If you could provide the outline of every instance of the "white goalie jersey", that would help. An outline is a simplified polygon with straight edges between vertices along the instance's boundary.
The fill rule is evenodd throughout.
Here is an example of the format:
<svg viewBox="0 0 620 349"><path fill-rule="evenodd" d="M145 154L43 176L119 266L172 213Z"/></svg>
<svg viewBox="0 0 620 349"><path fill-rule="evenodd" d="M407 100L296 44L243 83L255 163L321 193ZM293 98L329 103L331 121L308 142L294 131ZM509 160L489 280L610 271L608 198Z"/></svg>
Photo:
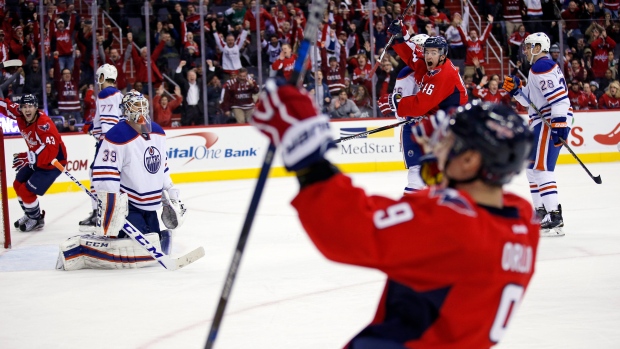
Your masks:
<svg viewBox="0 0 620 349"><path fill-rule="evenodd" d="M93 122L93 129L92 133L95 138L101 140L110 129L119 122L123 115L121 107L123 95L117 88L109 86L99 92L96 102L96 113Z"/></svg>
<svg viewBox="0 0 620 349"><path fill-rule="evenodd" d="M107 132L102 142L93 166L93 183L97 192L126 193L130 204L140 209L148 211L155 211L161 207L162 190L172 188L172 183L167 165L165 133L161 127L155 123L152 124L152 133L139 135L126 121L121 120L118 124Z"/></svg>
<svg viewBox="0 0 620 349"><path fill-rule="evenodd" d="M536 61L531 68L528 77L528 82L527 86L523 87L522 91L540 111L545 118L566 117L568 125L572 124L573 111L568 96L568 90L565 79L560 67L551 59L545 57ZM528 107L528 113L531 125L533 127L542 121L536 111L521 95L517 94L514 98L522 105Z"/></svg>

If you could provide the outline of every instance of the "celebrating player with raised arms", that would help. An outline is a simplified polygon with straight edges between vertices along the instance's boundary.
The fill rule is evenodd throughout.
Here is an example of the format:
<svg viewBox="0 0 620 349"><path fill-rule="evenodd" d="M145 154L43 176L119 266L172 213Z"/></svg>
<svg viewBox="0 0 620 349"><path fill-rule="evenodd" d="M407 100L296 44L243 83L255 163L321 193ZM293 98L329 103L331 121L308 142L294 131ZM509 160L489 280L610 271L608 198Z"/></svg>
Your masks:
<svg viewBox="0 0 620 349"><path fill-rule="evenodd" d="M27 94L22 97L19 104L12 103L8 100L0 100L0 113L16 120L20 131L28 147L28 151L14 154L13 167L18 171L13 186L25 215L15 222L14 226L24 232L40 229L44 226L45 211L40 210L38 196L43 196L61 172L50 163L56 158L63 166L67 164L67 152L61 137L54 123L43 111L38 109L38 101L35 95Z"/></svg>
<svg viewBox="0 0 620 349"><path fill-rule="evenodd" d="M113 126L117 124L122 117L121 105L123 97L121 91L116 88L116 81L118 74L116 67L109 64L104 64L98 68L96 74L97 80L101 90L96 101L96 113L94 118L91 132L97 141L97 150L105 135ZM79 222L80 231L87 232L94 231L96 220L96 210L97 206L95 200L91 200L92 208L91 214L85 219ZM91 183L91 192L96 195L93 184L92 169L88 172ZM98 154L96 150L95 157Z"/></svg>
<svg viewBox="0 0 620 349"><path fill-rule="evenodd" d="M395 200L380 196L368 196L323 156L333 146L329 118L316 110L310 97L293 86L277 85L274 80L268 80L251 122L282 150L283 162L288 171L295 171L301 188L292 203L306 232L323 255L333 261L381 270L388 277L374 320L345 346L352 349L370 348L393 349L418 348L489 348L500 341L517 309L533 274L539 234L532 207L524 198L503 192L502 187L523 169L532 145L532 135L526 123L509 107L486 104L468 104L449 116L442 113L430 117L438 126L432 134L416 132L435 155L443 176L441 184Z"/></svg>
<svg viewBox="0 0 620 349"><path fill-rule="evenodd" d="M155 263L144 248L137 244L121 230L126 219L144 234L152 244L159 245L164 253L169 254L171 233L169 230L161 231L156 212L163 204L162 220L168 229L178 228L183 222L185 210L179 199L179 190L174 188L167 165L165 134L162 128L150 120L148 99L136 92L128 94L123 107L126 119L120 121L106 133L96 157L93 168L93 178L98 200L96 235L73 236L62 245L57 268L67 270L86 268L102 269L133 268Z"/></svg>
<svg viewBox="0 0 620 349"><path fill-rule="evenodd" d="M568 91L562 70L548 55L550 47L550 41L545 33L535 33L528 36L524 42L524 54L532 65L529 72L527 86L521 88L521 83L519 78L515 76L506 76L502 87L511 94L521 105L529 107L528 113L535 137L534 146L529 158L529 167L526 173L529 181L532 198L541 222L541 235L546 236L563 236L562 226L564 226L561 207L559 203L557 188L554 171L562 145L560 138L566 140L569 134L573 116L573 111L568 98ZM550 123L551 129L544 123L535 108L530 105L530 100ZM521 93L528 98L523 97Z"/></svg>

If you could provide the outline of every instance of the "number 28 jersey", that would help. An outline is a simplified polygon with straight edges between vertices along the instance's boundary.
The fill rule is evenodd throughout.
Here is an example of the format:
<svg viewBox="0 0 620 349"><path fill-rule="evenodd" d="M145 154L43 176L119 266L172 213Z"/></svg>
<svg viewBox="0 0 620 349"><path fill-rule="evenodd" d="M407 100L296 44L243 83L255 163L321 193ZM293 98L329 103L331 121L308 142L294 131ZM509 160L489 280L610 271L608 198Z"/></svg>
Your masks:
<svg viewBox="0 0 620 349"><path fill-rule="evenodd" d="M383 197L366 195L363 190L353 186L349 177L338 173L327 180L304 187L293 201L303 227L322 254L333 261L378 269L388 275L386 284L373 322L352 339L349 348L355 348L356 341L362 338L387 340L398 343L407 348L489 348L502 338L511 317L515 312L534 272L534 265L539 237L539 225L534 219L532 206L524 199L512 194L504 193L504 208L500 209L478 206L466 192L432 187L397 201Z"/></svg>

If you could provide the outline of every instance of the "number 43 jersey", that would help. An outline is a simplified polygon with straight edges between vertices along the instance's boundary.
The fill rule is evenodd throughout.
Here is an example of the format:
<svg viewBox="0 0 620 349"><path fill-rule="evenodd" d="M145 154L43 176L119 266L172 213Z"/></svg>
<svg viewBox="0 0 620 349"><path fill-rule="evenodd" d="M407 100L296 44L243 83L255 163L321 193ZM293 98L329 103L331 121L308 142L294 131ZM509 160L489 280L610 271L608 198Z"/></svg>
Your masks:
<svg viewBox="0 0 620 349"><path fill-rule="evenodd" d="M376 341L395 342L406 348L488 348L500 341L523 296L533 274L540 228L534 217L531 205L524 199L512 194L504 194L504 209L478 206L467 193L451 189L430 188L397 200L376 196L367 196L362 189L354 187L349 177L338 173L327 180L304 187L292 202L298 213L301 223L316 246L325 256L333 261L378 269L388 276L373 322L352 339L347 348L355 348L363 342Z"/></svg>
<svg viewBox="0 0 620 349"><path fill-rule="evenodd" d="M98 151L93 167L93 183L96 191L119 192L127 193L129 202L136 207L148 211L155 211L161 207L162 189L169 189L172 185L167 164L165 134L162 128L157 123L152 123L152 132L148 134L140 134L125 121L121 121L107 132Z"/></svg>

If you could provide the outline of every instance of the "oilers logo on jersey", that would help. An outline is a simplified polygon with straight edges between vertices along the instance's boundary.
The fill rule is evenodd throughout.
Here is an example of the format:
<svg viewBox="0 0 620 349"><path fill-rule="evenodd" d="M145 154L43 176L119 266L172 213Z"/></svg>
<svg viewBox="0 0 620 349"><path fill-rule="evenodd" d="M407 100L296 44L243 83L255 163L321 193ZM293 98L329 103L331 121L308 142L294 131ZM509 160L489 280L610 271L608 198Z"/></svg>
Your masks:
<svg viewBox="0 0 620 349"><path fill-rule="evenodd" d="M149 173L153 174L157 173L161 165L161 155L158 149L153 146L148 146L144 154L144 165L146 169Z"/></svg>

